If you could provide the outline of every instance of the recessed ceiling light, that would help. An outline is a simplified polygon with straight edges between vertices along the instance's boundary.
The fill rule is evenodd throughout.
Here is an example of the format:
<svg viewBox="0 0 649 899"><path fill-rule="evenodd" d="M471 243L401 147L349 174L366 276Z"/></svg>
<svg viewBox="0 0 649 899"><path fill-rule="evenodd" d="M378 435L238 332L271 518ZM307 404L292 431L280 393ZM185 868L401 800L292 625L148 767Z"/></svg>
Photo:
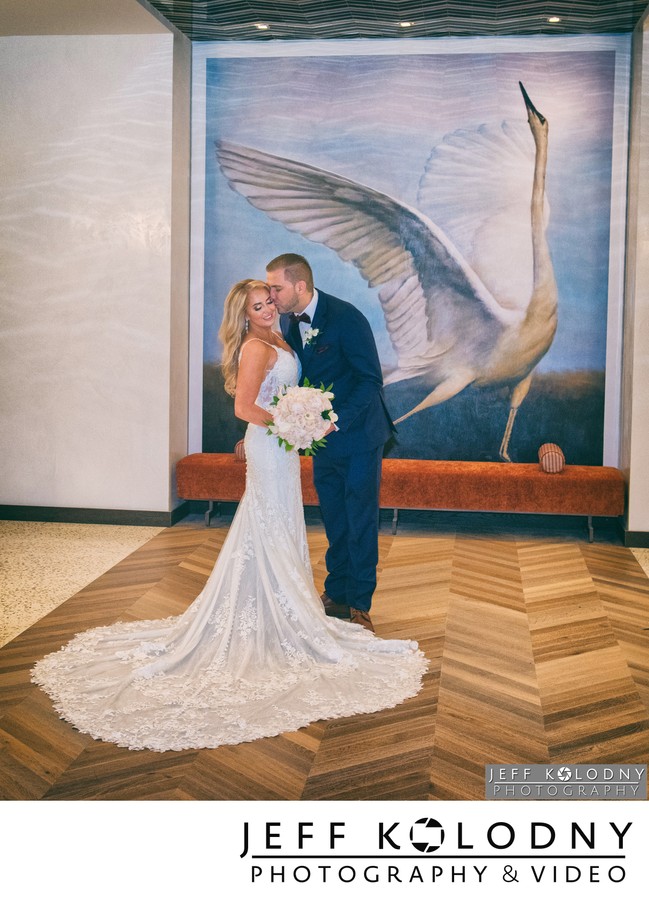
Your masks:
<svg viewBox="0 0 649 899"><path fill-rule="evenodd" d="M407 28L412 26L416 23L409 21L403 21L399 22L399 27L403 28Z"/></svg>
<svg viewBox="0 0 649 899"><path fill-rule="evenodd" d="M546 20L551 24L557 24L561 22L561 18L557 16L551 16Z"/></svg>
<svg viewBox="0 0 649 899"><path fill-rule="evenodd" d="M270 26L268 24L260 23L255 23L254 27L258 29L259 30L268 30Z"/></svg>

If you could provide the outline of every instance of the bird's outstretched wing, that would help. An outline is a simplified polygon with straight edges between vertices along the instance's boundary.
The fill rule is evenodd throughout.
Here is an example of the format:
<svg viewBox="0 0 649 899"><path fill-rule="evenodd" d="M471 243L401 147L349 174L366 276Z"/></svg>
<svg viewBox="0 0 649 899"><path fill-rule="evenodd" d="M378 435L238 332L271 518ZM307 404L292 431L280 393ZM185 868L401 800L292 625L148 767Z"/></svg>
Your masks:
<svg viewBox="0 0 649 899"><path fill-rule="evenodd" d="M532 294L533 278L533 258L530 219L530 205L535 157L535 147L527 121L504 122L499 125L483 125L473 131L459 130L447 135L432 151L420 183L417 201L418 207L432 218L457 247L477 274L503 307L525 311Z"/></svg>
<svg viewBox="0 0 649 899"><path fill-rule="evenodd" d="M401 377L407 377L438 356L447 355L459 341L468 356L483 344L493 346L494 333L507 324L512 313L501 307L442 231L430 219L390 196L336 174L309 165L273 155L255 149L222 141L216 145L217 159L231 187L246 197L251 204L310 240L324 244L357 267L370 286L377 287L391 341L398 356Z"/></svg>

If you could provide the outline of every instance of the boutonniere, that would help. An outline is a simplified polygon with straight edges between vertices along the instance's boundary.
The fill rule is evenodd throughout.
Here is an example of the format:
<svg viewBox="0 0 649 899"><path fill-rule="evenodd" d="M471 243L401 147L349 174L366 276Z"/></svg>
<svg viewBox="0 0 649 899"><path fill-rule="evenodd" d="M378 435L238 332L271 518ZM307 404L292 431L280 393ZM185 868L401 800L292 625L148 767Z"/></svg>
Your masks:
<svg viewBox="0 0 649 899"><path fill-rule="evenodd" d="M320 333L320 329L316 328L308 328L304 334L304 345L309 346L313 344Z"/></svg>

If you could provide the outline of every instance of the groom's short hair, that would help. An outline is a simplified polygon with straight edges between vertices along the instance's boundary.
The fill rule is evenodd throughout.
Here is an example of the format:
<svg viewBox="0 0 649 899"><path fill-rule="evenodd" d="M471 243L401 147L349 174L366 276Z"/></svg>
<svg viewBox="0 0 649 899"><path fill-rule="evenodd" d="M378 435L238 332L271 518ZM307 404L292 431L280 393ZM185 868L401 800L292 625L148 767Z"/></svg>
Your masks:
<svg viewBox="0 0 649 899"><path fill-rule="evenodd" d="M312 291L314 287L314 283L312 270L306 259L301 255L290 253L286 253L276 257L267 264L266 269L269 272L283 269L286 280L293 284L301 280L305 281L308 290Z"/></svg>

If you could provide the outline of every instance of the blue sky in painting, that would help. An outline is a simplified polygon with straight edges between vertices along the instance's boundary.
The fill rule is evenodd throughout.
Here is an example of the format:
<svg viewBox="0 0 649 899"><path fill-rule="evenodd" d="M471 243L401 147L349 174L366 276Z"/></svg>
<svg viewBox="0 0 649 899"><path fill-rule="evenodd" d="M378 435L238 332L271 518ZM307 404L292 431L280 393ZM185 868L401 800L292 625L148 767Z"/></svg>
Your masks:
<svg viewBox="0 0 649 899"><path fill-rule="evenodd" d="M212 362L220 357L217 335L224 297L232 283L244 277L263 277L266 261L281 252L300 252L311 261L319 287L355 303L370 318L383 363L389 367L394 359L377 296L351 264L342 262L335 252L285 229L231 190L216 164L214 141L225 139L324 168L370 186L416 207L419 182L432 149L450 132L509 121L525 125L526 117L518 86L519 79L551 125L547 188L551 211L548 235L559 291L559 327L553 345L538 370L604 369L605 357L615 53L609 50L566 53L526 53L364 56L211 59L207 61L205 247L205 359ZM458 183L457 202L462 204L462 185Z"/></svg>

